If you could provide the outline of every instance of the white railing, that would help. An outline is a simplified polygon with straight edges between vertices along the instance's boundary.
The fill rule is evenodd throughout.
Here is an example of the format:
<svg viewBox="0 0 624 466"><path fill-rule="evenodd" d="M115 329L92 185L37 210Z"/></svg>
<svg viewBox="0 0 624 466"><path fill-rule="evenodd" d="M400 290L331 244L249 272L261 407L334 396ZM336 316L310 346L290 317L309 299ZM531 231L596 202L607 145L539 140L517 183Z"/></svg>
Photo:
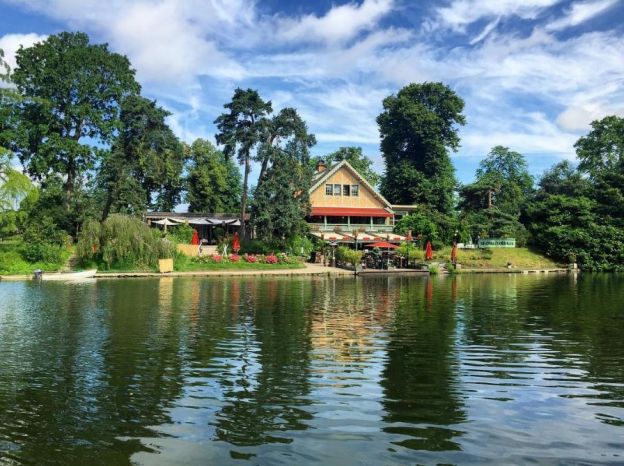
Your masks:
<svg viewBox="0 0 624 466"><path fill-rule="evenodd" d="M378 232L382 233L384 232L391 233L393 230L393 225L377 224L356 224L324 224L314 223L309 225L312 231L321 231L325 232L341 231L348 234L352 233L354 230Z"/></svg>

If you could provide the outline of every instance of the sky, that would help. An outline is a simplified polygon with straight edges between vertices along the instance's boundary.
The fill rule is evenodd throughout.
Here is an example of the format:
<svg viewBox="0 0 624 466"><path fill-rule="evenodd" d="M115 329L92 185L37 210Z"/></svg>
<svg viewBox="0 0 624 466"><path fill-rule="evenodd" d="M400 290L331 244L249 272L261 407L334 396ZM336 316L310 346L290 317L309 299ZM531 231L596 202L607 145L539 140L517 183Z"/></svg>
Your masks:
<svg viewBox="0 0 624 466"><path fill-rule="evenodd" d="M129 56L145 95L172 112L168 122L181 139L188 142L200 137L214 141L214 121L237 87L258 89L262 97L272 101L274 109L295 106L319 141L312 151L314 155L324 155L342 146L361 146L381 173L384 169L375 117L382 111L382 100L411 82L442 81L464 99L467 124L460 129L461 148L452 156L460 182L471 182L479 162L494 145L504 145L525 155L532 173L536 176L560 160L575 158L573 143L590 130L590 121L614 114L624 117L624 0L449 0L443 1L411 0L109 0L0 0L0 47L11 65L16 49L45 39L48 35L66 30L87 32L93 42L107 42L112 50Z"/></svg>

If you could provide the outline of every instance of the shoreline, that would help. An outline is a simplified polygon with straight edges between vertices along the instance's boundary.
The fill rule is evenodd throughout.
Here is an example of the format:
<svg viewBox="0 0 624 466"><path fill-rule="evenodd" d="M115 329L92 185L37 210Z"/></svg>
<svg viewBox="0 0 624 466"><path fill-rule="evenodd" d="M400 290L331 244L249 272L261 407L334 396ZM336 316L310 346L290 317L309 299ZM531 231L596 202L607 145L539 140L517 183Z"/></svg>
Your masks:
<svg viewBox="0 0 624 466"><path fill-rule="evenodd" d="M180 277L219 277L236 276L240 277L261 276L354 276L403 275L409 276L420 275L429 275L428 271L409 269L381 270L369 270L355 274L352 270L306 263L304 268L267 270L218 270L196 271L176 271L167 273L151 272L97 272L94 279L116 279ZM467 274L548 274L578 273L581 271L564 268L530 269L484 268L467 268L456 271L458 275ZM0 275L0 281L19 281L32 280L32 275ZM440 275L452 275L448 272L441 272Z"/></svg>

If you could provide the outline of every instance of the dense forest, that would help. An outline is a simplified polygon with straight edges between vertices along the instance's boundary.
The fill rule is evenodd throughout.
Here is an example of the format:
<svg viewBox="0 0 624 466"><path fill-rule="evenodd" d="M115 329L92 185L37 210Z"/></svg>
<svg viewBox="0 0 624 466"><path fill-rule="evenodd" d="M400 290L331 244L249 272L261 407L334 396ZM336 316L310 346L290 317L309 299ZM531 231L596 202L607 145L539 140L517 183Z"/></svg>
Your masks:
<svg viewBox="0 0 624 466"><path fill-rule="evenodd" d="M463 99L444 83L412 83L385 99L377 121L381 138L380 147L385 166L384 174L375 173L372 160L358 147L344 147L318 158L309 154L316 140L295 108L276 109L254 89L236 89L214 122L217 130L215 144L203 138L186 144L177 137L167 123L168 111L142 94L129 59L110 50L106 44L92 44L87 34L62 32L30 47L18 49L15 69L10 70L0 55L0 240L19 238L24 244L23 253L30 262L58 259L67 243L94 230L96 223L110 226L110 234L115 234L114 225L128 225L119 216L137 217L149 210L171 211L185 202L192 212L234 212L251 214L250 224L260 239L268 241L287 240L306 234L304 217L309 211L308 193L315 163L322 157L329 165L346 159L392 203L420 205L418 212L405 217L395 226L400 233L409 230L431 240L436 246L485 237L510 237L563 263L576 262L588 270L620 269L624 263L624 119L613 115L594 122L590 132L575 143L578 165L560 162L536 180L529 173L526 158L512 148L496 145L481 161L473 183L461 185L457 181L451 155L460 148L459 127L466 124ZM253 165L258 167L258 179L251 179Z"/></svg>

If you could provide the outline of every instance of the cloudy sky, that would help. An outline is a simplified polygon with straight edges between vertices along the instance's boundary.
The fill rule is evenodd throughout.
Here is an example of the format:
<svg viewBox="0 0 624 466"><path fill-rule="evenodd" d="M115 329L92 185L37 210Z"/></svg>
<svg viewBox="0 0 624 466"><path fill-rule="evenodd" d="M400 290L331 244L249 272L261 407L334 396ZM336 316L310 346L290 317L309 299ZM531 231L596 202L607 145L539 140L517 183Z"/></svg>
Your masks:
<svg viewBox="0 0 624 466"><path fill-rule="evenodd" d="M380 112L382 99L410 82L441 81L450 85L466 102L467 125L461 130L462 148L453 156L460 181L471 181L478 162L493 145L501 144L525 154L535 175L561 159L574 157L573 142L588 131L591 120L610 114L624 115L624 0L565 1L561 0L355 0L347 2L337 0L0 0L0 45L11 62L14 51L62 30L85 30L95 42L108 42L114 51L128 55L146 94L173 112L170 122L177 134L188 142L200 136L214 141L214 120L237 86L255 88L277 108L292 106L298 109L319 141L313 152L321 155L344 145L360 145L383 171L375 116Z"/></svg>

